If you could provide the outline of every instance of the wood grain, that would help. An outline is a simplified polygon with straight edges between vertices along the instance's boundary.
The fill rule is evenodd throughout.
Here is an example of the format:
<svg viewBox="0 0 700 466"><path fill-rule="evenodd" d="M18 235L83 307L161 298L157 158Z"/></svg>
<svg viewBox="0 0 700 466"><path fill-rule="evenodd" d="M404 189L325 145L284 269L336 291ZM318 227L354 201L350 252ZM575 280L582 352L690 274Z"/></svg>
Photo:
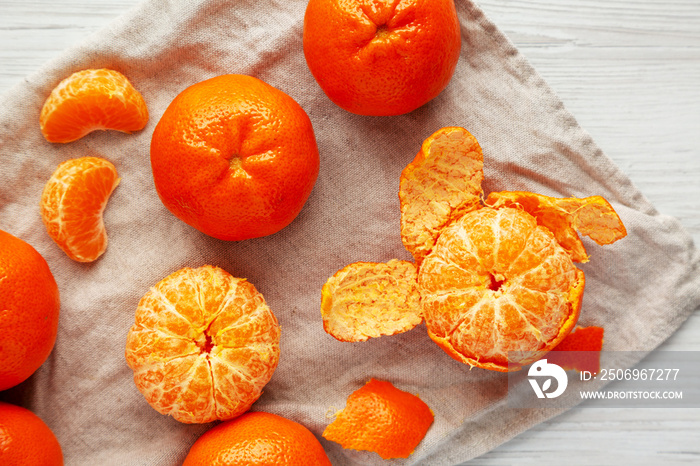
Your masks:
<svg viewBox="0 0 700 466"><path fill-rule="evenodd" d="M677 217L692 235L696 244L700 244L700 3L696 0L481 0L478 4L529 60L602 149L625 172L662 214ZM580 408L539 425L474 461L469 465L616 464L700 464L700 410ZM136 0L36 0L32 1L0 0L0 92L4 92L67 47L78 42L139 2ZM700 350L700 311L696 311L686 324L661 347L665 350Z"/></svg>

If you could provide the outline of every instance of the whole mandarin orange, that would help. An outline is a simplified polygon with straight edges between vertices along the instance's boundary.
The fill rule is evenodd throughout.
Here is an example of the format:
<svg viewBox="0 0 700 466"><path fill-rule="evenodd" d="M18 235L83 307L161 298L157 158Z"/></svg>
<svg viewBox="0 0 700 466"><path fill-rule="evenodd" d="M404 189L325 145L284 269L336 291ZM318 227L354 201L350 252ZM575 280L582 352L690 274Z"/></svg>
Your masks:
<svg viewBox="0 0 700 466"><path fill-rule="evenodd" d="M59 443L52 431L42 420L28 409L3 402L0 402L0 464L16 466L58 466L63 465L63 454Z"/></svg>
<svg viewBox="0 0 700 466"><path fill-rule="evenodd" d="M261 466L332 465L318 439L304 425L274 414L263 412L249 412L235 419L221 423L204 434L193 444L182 466Z"/></svg>
<svg viewBox="0 0 700 466"><path fill-rule="evenodd" d="M400 2L396 0L353 1L343 0L310 0L305 13L303 35L303 48L308 67L322 89L331 100L345 110L362 115L398 115L412 111L436 97L449 83L459 58L461 47L460 27L453 0L410 0Z"/></svg>
<svg viewBox="0 0 700 466"><path fill-rule="evenodd" d="M273 234L286 226L298 215L313 189L319 170L319 154L311 122L304 110L290 96L256 78L243 75L223 75L192 85L177 96L168 107L154 130L151 145L151 162L156 190L165 206L181 220L210 236L225 240L241 240Z"/></svg>
<svg viewBox="0 0 700 466"><path fill-rule="evenodd" d="M34 373L44 362L52 350L56 339L60 305L59 291L55 280L44 258L28 243L6 232L0 230L0 390L4 390L22 382Z"/></svg>

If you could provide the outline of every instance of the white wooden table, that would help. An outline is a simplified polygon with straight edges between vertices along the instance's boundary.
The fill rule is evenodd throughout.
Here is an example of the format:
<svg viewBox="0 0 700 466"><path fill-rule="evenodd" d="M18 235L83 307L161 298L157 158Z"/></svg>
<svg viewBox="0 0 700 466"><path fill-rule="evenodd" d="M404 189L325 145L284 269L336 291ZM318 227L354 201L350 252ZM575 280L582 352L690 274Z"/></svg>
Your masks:
<svg viewBox="0 0 700 466"><path fill-rule="evenodd" d="M481 0L478 4L529 60L602 149L612 158L662 213L678 217L700 246L700 0ZM700 409L681 410L659 409L608 409L579 408L535 427L469 464L477 465L608 464L700 464ZM133 0L0 0L0 93L6 91L66 47L83 39L140 1ZM661 349L700 351L700 309Z"/></svg>

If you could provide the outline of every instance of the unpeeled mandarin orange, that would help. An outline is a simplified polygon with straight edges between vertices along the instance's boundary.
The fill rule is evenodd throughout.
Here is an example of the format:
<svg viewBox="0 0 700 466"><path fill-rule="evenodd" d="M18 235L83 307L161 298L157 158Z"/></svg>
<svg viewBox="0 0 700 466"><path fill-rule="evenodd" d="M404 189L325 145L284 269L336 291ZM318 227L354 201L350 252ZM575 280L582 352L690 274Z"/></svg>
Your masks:
<svg viewBox="0 0 700 466"><path fill-rule="evenodd" d="M223 422L205 433L193 444L182 466L288 466L307 465L322 466L331 464L323 448L317 438L303 425L275 414L263 412L249 412L235 419Z"/></svg>
<svg viewBox="0 0 700 466"><path fill-rule="evenodd" d="M59 318L60 302L59 289L52 273L43 257L28 243L6 232L0 230L0 390L4 390L25 381L43 364L53 349L57 334Z"/></svg>
<svg viewBox="0 0 700 466"><path fill-rule="evenodd" d="M179 219L208 235L225 240L242 240L275 234L297 217L313 189L319 170L319 154L311 122L305 111L290 96L256 78L242 75L223 75L194 84L183 91L171 102L154 130L150 147L151 163L156 190L164 205Z"/></svg>
<svg viewBox="0 0 700 466"><path fill-rule="evenodd" d="M57 438L45 422L29 410L22 407L0 402L0 464L7 466L63 466L63 453Z"/></svg>
<svg viewBox="0 0 700 466"><path fill-rule="evenodd" d="M453 0L366 0L358 1L336 0L310 0L305 13L303 35L303 50L309 68L321 88L332 101L345 110L362 115L398 115L412 111L436 97L448 84L454 72L460 55L461 45L460 27Z"/></svg>

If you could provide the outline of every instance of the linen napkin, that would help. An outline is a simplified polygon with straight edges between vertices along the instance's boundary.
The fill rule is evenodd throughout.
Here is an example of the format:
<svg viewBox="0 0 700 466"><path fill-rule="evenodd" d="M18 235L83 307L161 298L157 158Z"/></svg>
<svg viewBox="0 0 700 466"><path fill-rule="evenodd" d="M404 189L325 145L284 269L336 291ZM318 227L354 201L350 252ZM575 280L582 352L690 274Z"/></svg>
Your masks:
<svg viewBox="0 0 700 466"><path fill-rule="evenodd" d="M398 188L401 170L412 160L424 139L442 126L464 126L478 138L485 152L485 191L526 190L554 196L604 196L612 203L628 229L628 237L604 248L584 239L591 261L581 266L587 278L580 323L605 327L605 349L651 351L675 331L700 303L699 254L679 222L658 212L602 152L518 51L472 1L456 0L464 46L455 74L446 90L430 103L404 116L368 117L350 114L334 105L322 92L306 66L301 46L305 1L147 0L80 44L69 49L0 97L0 227L32 244L47 259L61 291L61 314L56 346L46 363L26 382L0 394L0 398L29 407L50 425L63 447L66 465L176 465L182 462L193 442L212 425L184 425L153 410L138 392L124 358L125 341L140 297L155 283L181 267L213 264L250 281L261 291L282 325L280 364L253 410L274 412L306 425L319 439L335 465L408 464L453 465L482 454L532 426L576 404L573 399L557 409L519 410L506 406L506 375L468 367L451 359L428 338L424 325L404 334L357 343L340 343L322 331L319 291L327 278L350 262L410 259L400 240ZM156 195L150 167L149 146L152 130L172 98L191 84L228 72L255 76L289 94L306 110L313 124L321 156L321 171L314 190L299 217L279 234L235 243L217 240L196 231L170 214ZM39 201L43 185L60 162L91 154L113 161L122 179L104 214L110 243L104 256L90 265L71 261L49 238L40 218ZM50 144L43 139L38 123L41 106L55 84L77 70L105 67L123 72L144 96L152 116L145 129L133 135L100 131L68 145ZM348 395L373 377L390 381L400 389L418 394L435 412L435 421L424 440L408 460L382 461L375 453L346 450L320 437L332 411L342 408Z"/></svg>

